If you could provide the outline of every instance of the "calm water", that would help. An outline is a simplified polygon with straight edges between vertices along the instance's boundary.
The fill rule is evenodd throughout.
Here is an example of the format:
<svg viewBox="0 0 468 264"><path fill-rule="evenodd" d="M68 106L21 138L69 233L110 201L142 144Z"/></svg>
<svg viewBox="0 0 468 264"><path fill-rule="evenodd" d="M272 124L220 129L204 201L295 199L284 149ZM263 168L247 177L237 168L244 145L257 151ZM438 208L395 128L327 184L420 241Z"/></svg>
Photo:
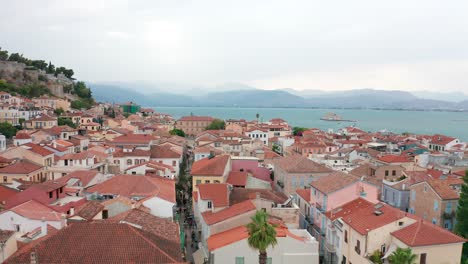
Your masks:
<svg viewBox="0 0 468 264"><path fill-rule="evenodd" d="M329 122L320 120L321 117L328 112L333 112L341 116L345 119L357 120L356 126L367 131L378 131L385 129L398 133L407 132L426 134L432 134L439 133L457 137L468 142L468 113L464 112L397 111L385 110L344 110L284 108L241 108L219 107L153 107L158 112L170 114L175 118L191 114L196 115L207 115L223 119L235 118L243 118L247 120L254 120L256 117L256 113L260 113L260 119L266 121L276 117L281 118L289 122L290 126L315 127L323 130L336 129L354 124L347 122Z"/></svg>

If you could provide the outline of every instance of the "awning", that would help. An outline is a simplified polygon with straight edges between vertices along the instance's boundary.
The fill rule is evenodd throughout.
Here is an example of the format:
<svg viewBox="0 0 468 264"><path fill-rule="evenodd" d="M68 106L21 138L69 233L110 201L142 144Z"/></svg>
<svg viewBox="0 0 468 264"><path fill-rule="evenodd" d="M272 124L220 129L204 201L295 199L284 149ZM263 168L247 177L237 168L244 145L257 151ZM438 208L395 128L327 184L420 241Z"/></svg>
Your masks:
<svg viewBox="0 0 468 264"><path fill-rule="evenodd" d="M385 254L382 258L382 259L386 259L387 258L395 251L396 251L397 247L396 245L392 243Z"/></svg>

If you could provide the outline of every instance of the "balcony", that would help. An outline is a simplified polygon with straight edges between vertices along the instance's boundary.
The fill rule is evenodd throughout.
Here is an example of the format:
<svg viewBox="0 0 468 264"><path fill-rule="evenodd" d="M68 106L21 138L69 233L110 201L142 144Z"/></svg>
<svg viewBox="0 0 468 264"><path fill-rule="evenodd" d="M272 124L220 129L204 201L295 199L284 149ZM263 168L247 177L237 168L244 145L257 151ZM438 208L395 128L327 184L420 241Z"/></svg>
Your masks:
<svg viewBox="0 0 468 264"><path fill-rule="evenodd" d="M444 212L442 216L444 220L445 219L451 219L455 218L456 214L455 215L455 211L451 211L453 212L448 213L450 212Z"/></svg>

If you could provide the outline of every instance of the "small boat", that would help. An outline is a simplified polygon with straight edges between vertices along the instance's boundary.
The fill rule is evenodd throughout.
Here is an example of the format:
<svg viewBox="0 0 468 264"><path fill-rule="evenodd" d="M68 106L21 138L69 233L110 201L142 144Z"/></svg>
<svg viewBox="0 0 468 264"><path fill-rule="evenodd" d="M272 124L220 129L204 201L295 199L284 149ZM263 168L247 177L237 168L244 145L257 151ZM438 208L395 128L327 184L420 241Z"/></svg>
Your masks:
<svg viewBox="0 0 468 264"><path fill-rule="evenodd" d="M358 122L355 120L350 120L344 119L340 116L334 113L330 112L328 113L327 113L322 117L319 119L326 121L343 122Z"/></svg>

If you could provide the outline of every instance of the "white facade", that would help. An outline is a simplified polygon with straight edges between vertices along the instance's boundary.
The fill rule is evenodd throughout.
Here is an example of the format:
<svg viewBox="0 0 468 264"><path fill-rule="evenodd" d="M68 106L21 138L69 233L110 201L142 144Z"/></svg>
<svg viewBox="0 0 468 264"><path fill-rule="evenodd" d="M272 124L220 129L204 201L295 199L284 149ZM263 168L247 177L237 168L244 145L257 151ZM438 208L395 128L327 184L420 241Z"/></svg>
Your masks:
<svg viewBox="0 0 468 264"><path fill-rule="evenodd" d="M143 202L143 205L149 208L151 214L162 218L172 218L173 216L173 209L176 204L158 197L153 197Z"/></svg>
<svg viewBox="0 0 468 264"><path fill-rule="evenodd" d="M21 233L26 233L31 231L37 228L42 226L43 223L42 220L30 219L22 216L12 211L5 211L0 214L0 229L4 230L8 230L15 231ZM45 223L50 225L57 229L60 229L64 227L64 225L60 219L56 221L45 221Z"/></svg>
<svg viewBox="0 0 468 264"><path fill-rule="evenodd" d="M179 170L180 162L182 161L182 157L178 158L156 158L150 159L155 162L160 163L171 166L173 167L175 171L177 176L179 175Z"/></svg>
<svg viewBox="0 0 468 264"><path fill-rule="evenodd" d="M251 138L254 139L259 139L266 145L268 145L268 141L269 137L268 132L267 132L260 130L254 130L252 131L246 132L246 135Z"/></svg>
<svg viewBox="0 0 468 264"><path fill-rule="evenodd" d="M0 135L0 151L2 151L6 150L6 137L4 135Z"/></svg>
<svg viewBox="0 0 468 264"><path fill-rule="evenodd" d="M289 231L295 235L306 239L302 241L288 236L284 237L277 237L277 244L274 248L270 247L267 250L267 254L268 258L271 258L271 263L278 264L288 264L292 263L297 264L318 264L319 262L318 242L305 230L299 229L290 229ZM248 246L247 238L242 240L211 251L211 255L213 259L213 264L236 263L258 263L259 259L259 255L257 251ZM235 262L237 258L239 262Z"/></svg>

